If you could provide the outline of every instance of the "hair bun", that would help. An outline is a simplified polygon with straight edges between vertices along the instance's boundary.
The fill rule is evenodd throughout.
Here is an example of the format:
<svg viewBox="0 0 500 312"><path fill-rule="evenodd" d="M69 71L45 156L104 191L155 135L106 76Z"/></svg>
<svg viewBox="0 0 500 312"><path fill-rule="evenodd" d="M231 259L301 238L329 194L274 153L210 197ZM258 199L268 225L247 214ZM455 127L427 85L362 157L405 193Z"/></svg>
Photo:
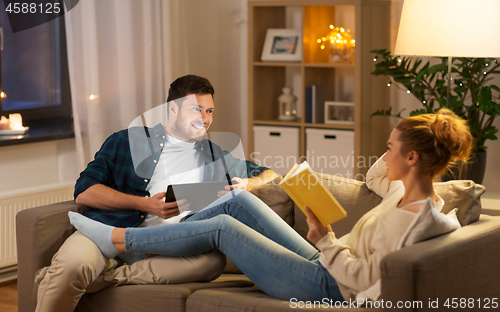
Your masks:
<svg viewBox="0 0 500 312"><path fill-rule="evenodd" d="M471 151L472 143L472 136L468 130L468 126L465 120L461 119L450 110L445 108L442 108L436 113L434 122L431 125L431 131L433 132L435 139L435 143L434 145L438 154L444 157L449 156L451 161L465 160L468 158Z"/></svg>

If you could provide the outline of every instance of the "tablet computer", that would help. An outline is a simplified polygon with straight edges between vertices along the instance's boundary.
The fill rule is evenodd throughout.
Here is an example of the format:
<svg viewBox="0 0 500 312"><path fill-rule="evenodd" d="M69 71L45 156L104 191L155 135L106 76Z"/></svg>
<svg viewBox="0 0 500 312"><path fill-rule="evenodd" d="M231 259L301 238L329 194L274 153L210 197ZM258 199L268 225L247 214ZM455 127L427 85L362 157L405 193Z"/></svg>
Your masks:
<svg viewBox="0 0 500 312"><path fill-rule="evenodd" d="M228 181L218 181L214 182L192 183L168 185L167 192L165 199L166 202L172 202L177 200L186 199L190 205L189 210L192 214L198 212L210 204L218 198L217 195L219 191L225 190L225 186L228 186Z"/></svg>

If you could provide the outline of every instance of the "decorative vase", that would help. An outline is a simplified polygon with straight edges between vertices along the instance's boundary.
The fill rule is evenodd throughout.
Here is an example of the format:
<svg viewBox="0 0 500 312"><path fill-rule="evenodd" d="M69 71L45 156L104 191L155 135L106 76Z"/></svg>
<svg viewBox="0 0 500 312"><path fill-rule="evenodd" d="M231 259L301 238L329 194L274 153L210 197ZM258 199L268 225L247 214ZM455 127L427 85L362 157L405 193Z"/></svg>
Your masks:
<svg viewBox="0 0 500 312"><path fill-rule="evenodd" d="M296 118L296 103L297 99L295 95L292 94L293 89L290 87L283 87L282 91L283 93L278 97L279 107L279 113L278 119L282 121L294 121Z"/></svg>
<svg viewBox="0 0 500 312"><path fill-rule="evenodd" d="M487 152L484 150L477 150L471 155L471 159L465 164L460 164L444 175L443 181L462 179L460 180L471 180L480 185L483 181L485 173Z"/></svg>

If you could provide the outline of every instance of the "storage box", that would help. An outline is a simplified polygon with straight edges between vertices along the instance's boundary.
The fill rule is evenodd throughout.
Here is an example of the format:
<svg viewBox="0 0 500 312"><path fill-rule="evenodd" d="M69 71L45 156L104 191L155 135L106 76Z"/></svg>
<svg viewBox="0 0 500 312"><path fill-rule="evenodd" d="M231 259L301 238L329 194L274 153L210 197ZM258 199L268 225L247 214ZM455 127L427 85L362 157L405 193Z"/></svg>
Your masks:
<svg viewBox="0 0 500 312"><path fill-rule="evenodd" d="M354 103L346 102L338 102L326 101L324 111L324 124L345 124L354 125Z"/></svg>
<svg viewBox="0 0 500 312"><path fill-rule="evenodd" d="M333 174L341 176L345 178L354 178L354 168L355 164L354 147L354 131L350 130L338 130L306 128L306 154L307 160L310 165L315 171L329 174Z"/></svg>
<svg viewBox="0 0 500 312"><path fill-rule="evenodd" d="M299 162L300 151L299 150L299 136L300 128L296 127L255 126L253 127L254 137L254 151L249 157L259 165L268 167L280 175L284 175L292 168L294 164Z"/></svg>

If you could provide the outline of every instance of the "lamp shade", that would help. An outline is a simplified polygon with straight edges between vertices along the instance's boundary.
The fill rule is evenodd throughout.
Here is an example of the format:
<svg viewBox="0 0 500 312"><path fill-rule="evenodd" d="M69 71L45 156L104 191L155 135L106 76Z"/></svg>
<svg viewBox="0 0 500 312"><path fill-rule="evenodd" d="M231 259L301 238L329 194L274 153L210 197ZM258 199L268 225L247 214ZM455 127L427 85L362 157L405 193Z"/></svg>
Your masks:
<svg viewBox="0 0 500 312"><path fill-rule="evenodd" d="M405 0L404 2L394 55L409 55L451 57L487 57L496 58L500 57L500 0Z"/></svg>

